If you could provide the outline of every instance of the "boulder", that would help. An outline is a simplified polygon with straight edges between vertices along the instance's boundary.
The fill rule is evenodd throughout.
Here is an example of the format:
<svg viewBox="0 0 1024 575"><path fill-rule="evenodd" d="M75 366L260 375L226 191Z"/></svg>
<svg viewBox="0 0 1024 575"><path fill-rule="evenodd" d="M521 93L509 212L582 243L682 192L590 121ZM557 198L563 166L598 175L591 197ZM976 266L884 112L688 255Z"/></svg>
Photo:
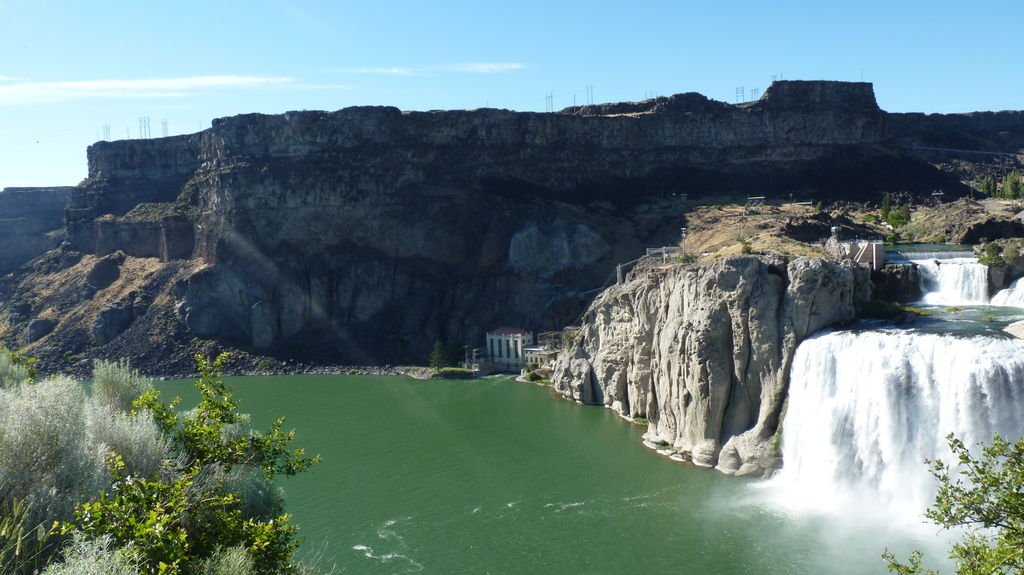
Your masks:
<svg viewBox="0 0 1024 575"><path fill-rule="evenodd" d="M110 342L129 328L135 319L135 315L133 307L122 302L103 308L98 314L92 325L93 340L98 345L103 345Z"/></svg>
<svg viewBox="0 0 1024 575"><path fill-rule="evenodd" d="M57 321L51 319L41 318L37 318L30 321L26 330L26 335L28 343L31 343L39 340L51 333L58 323Z"/></svg>
<svg viewBox="0 0 1024 575"><path fill-rule="evenodd" d="M120 267L126 257L123 253L119 252L98 259L86 276L86 283L95 290L102 290L114 283L120 276Z"/></svg>

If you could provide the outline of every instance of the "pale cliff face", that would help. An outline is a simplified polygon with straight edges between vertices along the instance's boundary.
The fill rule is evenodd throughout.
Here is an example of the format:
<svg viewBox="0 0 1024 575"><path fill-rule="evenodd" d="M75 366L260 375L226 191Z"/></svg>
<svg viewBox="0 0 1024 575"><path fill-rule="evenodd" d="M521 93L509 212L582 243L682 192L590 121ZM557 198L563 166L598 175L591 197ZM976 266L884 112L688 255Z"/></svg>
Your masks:
<svg viewBox="0 0 1024 575"><path fill-rule="evenodd" d="M853 299L858 282L853 268L827 260L766 258L747 256L726 259L699 266L645 267L635 271L627 282L609 289L596 300L584 317L581 330L556 362L553 381L558 392L580 402L604 405L630 418L645 418L649 421L646 442L667 446L701 466L716 466L726 473L754 473L781 465L773 446L787 390L789 366L798 343L818 329L854 318Z"/></svg>

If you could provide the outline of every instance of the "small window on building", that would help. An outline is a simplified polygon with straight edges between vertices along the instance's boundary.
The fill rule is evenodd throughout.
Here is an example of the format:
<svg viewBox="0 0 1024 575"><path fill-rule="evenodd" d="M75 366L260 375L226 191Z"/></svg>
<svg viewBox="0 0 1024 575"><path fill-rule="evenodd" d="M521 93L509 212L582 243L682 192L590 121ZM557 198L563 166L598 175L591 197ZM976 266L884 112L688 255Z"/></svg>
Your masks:
<svg viewBox="0 0 1024 575"><path fill-rule="evenodd" d="M506 338L505 344L506 342L506 349L507 357L510 358L512 357L512 352L511 341L507 339Z"/></svg>

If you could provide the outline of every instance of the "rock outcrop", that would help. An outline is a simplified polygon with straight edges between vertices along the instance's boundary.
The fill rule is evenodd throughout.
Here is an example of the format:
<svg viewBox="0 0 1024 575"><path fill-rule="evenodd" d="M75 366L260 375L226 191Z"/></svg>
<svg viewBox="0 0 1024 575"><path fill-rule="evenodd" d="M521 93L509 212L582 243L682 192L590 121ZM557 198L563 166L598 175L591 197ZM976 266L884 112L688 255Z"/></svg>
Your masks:
<svg viewBox="0 0 1024 575"><path fill-rule="evenodd" d="M690 93L633 104L581 107L545 114L493 110L406 112L387 107L360 107L331 112L294 112L272 116L253 114L215 120L211 128L192 136L96 143L88 149L89 174L67 201L65 243L16 276L0 282L0 300L32 303L34 315L47 314L61 321L28 350L42 360L60 362L69 348L96 356L131 353L159 359L154 342L176 348L203 340L285 358L364 364L422 362L434 341L476 344L489 327L512 324L535 330L557 329L573 321L621 262L633 260L648 247L676 244L683 219L682 193L693 202L754 194L788 198L791 192L815 199L878 200L884 191L926 194L941 188L949 199L967 191L957 179L914 156L907 139L935 124L984 136L969 120L945 123L931 117L901 119L878 108L869 83L776 82L759 101L734 106ZM57 290L65 298L52 305L55 277L77 277L102 258L120 252L125 259L111 288ZM29 318L0 301L0 342L23 341ZM149 293L154 307L141 316L117 299L136 289ZM984 117L984 125L1014 131L1015 116Z"/></svg>
<svg viewBox="0 0 1024 575"><path fill-rule="evenodd" d="M649 422L645 442L666 448L700 466L714 466L726 473L753 474L780 466L776 440L786 398L790 363L799 341L827 326L854 319L854 297L867 281L852 265L818 259L741 256L702 265L644 266L634 271L625 283L612 287L598 297L583 318L582 325L569 346L559 356L553 374L554 387L566 397L583 403L604 405L631 419L644 418Z"/></svg>
<svg viewBox="0 0 1024 575"><path fill-rule="evenodd" d="M45 188L6 188L0 191L0 276L10 272L19 266L57 246L62 241L64 225L64 210L73 187L47 187Z"/></svg>

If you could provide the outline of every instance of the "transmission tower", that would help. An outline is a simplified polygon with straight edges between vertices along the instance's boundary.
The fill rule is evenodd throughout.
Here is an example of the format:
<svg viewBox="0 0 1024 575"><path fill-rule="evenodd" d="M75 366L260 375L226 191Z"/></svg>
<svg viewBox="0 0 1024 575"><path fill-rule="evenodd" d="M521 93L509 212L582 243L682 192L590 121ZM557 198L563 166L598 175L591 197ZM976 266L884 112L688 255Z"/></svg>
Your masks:
<svg viewBox="0 0 1024 575"><path fill-rule="evenodd" d="M162 126L162 137L168 137L168 122L166 118L163 118L161 122Z"/></svg>
<svg viewBox="0 0 1024 575"><path fill-rule="evenodd" d="M109 124L104 124L102 127L102 131L103 137L101 138L105 141L110 141L111 138L110 133L111 133L110 126Z"/></svg>
<svg viewBox="0 0 1024 575"><path fill-rule="evenodd" d="M736 103L738 104L744 102L745 95L745 91L743 87L737 87L735 91Z"/></svg>

